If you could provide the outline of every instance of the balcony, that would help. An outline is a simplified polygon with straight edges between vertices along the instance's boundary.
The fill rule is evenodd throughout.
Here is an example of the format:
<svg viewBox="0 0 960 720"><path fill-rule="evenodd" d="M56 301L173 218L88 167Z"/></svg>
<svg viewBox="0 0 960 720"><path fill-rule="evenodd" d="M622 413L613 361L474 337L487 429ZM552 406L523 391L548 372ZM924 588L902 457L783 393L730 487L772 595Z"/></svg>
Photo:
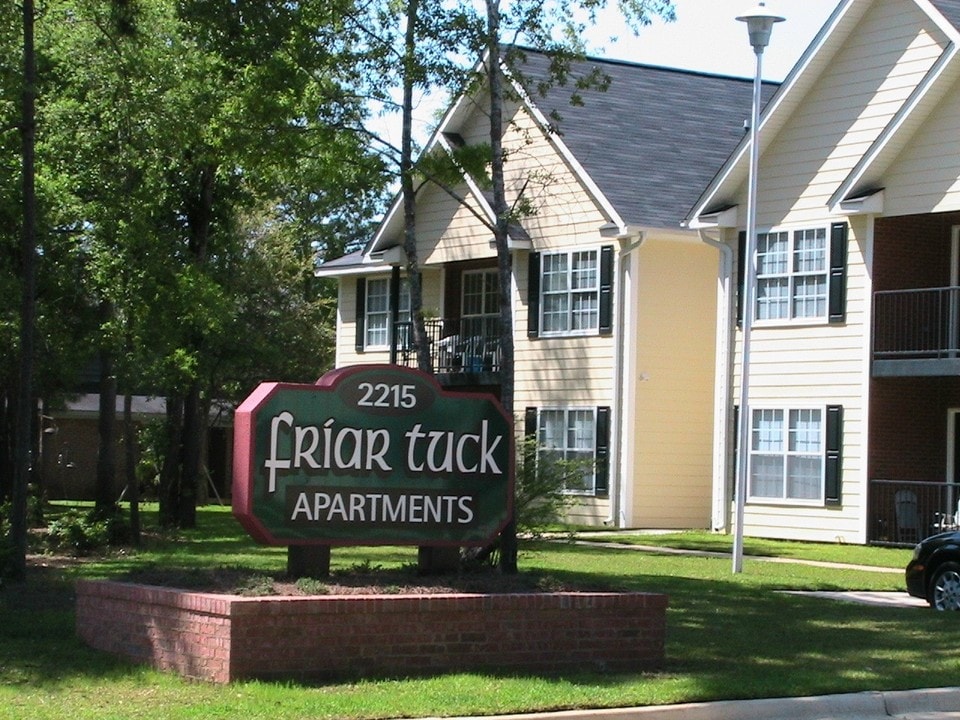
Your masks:
<svg viewBox="0 0 960 720"><path fill-rule="evenodd" d="M483 316L476 317L437 319L425 320L425 326L430 352L431 370L445 385L499 385L500 362L499 317ZM416 351L412 344L413 328L411 322L397 322L394 328L395 347L393 354L396 364L406 367L418 367Z"/></svg>
<svg viewBox="0 0 960 720"><path fill-rule="evenodd" d="M957 529L960 522L960 485L951 483L922 481L898 481L875 479L869 482L870 509L871 521L868 540L871 544L901 546L910 546L924 538L942 531Z"/></svg>
<svg viewBox="0 0 960 720"><path fill-rule="evenodd" d="M960 287L935 288L876 292L874 296L873 329L873 376L878 377L954 376L960 374Z"/></svg>

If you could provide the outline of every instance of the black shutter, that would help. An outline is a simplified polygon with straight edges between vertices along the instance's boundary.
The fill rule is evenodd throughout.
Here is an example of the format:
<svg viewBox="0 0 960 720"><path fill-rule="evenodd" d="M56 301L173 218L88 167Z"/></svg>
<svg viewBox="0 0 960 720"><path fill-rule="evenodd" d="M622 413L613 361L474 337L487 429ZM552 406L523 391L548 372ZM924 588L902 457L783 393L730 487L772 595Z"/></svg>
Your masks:
<svg viewBox="0 0 960 720"><path fill-rule="evenodd" d="M528 312L527 335L531 338L539 337L540 284L540 262L541 258L539 252L530 252L528 262Z"/></svg>
<svg viewBox="0 0 960 720"><path fill-rule="evenodd" d="M389 300L390 306L388 332L388 340L390 349L389 362L394 365L398 362L397 324L399 319L400 287L401 283L400 274L400 270L398 266L394 266L391 270L389 282Z"/></svg>
<svg viewBox="0 0 960 720"><path fill-rule="evenodd" d="M537 419L538 421L538 413L536 407L526 407L524 417L524 433L525 437L536 437L538 428Z"/></svg>
<svg viewBox="0 0 960 720"><path fill-rule="evenodd" d="M356 352L363 352L365 348L365 310L366 288L366 279L361 277L356 280L356 319L355 323L356 329L355 346Z"/></svg>
<svg viewBox="0 0 960 720"><path fill-rule="evenodd" d="M743 307L746 264L746 231L741 231L738 236L738 253L737 292L736 321L737 327L742 327L743 321Z"/></svg>
<svg viewBox="0 0 960 720"><path fill-rule="evenodd" d="M613 293L614 261L613 246L603 246L600 253L599 296L599 335L612 335L613 327Z"/></svg>
<svg viewBox="0 0 960 720"><path fill-rule="evenodd" d="M839 405L832 405L826 407L826 444L825 467L825 504L830 505L840 505L842 498L841 490L842 468L842 427L843 407Z"/></svg>
<svg viewBox="0 0 960 720"><path fill-rule="evenodd" d="M595 493L600 496L607 495L609 491L610 459L609 454L610 432L610 407L598 407L596 425L596 459L595 482Z"/></svg>
<svg viewBox="0 0 960 720"><path fill-rule="evenodd" d="M847 258L848 252L848 226L846 222L832 224L830 232L830 261L829 286L829 306L828 315L830 323L841 323L845 322Z"/></svg>

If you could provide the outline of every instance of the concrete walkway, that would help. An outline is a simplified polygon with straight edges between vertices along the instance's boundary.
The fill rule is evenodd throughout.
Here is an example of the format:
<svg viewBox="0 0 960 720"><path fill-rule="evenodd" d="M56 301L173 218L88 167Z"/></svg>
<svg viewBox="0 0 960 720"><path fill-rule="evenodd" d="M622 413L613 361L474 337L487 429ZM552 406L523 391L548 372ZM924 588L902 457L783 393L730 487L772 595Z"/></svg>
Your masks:
<svg viewBox="0 0 960 720"><path fill-rule="evenodd" d="M930 607L924 600L910 596L905 592L837 591L783 591L792 594L876 606L926 608ZM732 559L730 553L722 552L693 550L641 544L595 541L581 539L572 541L578 545L640 551L651 553ZM903 575L904 569L831 562L767 556L750 555L744 557L744 562L764 562L786 564L797 564L828 568L855 570L869 572Z"/></svg>
<svg viewBox="0 0 960 720"><path fill-rule="evenodd" d="M642 544L596 541L577 539L572 542L579 545L643 551L652 553L733 559L731 554L726 552L703 551ZM744 562L750 562L754 561L787 564L798 564L829 568L858 570L869 572L903 574L904 568L889 568L852 564L757 555L744 555Z"/></svg>
<svg viewBox="0 0 960 720"><path fill-rule="evenodd" d="M483 720L890 720L941 720L960 719L960 687L906 691L870 692L810 697L682 704L665 706L566 711L528 715L511 715L491 716Z"/></svg>

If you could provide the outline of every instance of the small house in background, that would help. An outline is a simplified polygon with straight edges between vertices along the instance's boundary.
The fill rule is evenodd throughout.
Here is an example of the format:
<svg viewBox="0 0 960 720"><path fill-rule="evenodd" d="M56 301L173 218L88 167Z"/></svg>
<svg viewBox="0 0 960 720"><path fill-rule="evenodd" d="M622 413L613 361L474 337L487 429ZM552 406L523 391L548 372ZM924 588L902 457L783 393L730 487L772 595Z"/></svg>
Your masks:
<svg viewBox="0 0 960 720"><path fill-rule="evenodd" d="M57 408L45 408L42 417L39 449L42 491L48 499L95 500L99 442L98 427L100 395L93 393L76 395ZM206 463L208 475L205 491L211 502L216 502L229 496L232 479L232 413L226 408L215 407L211 414L207 448ZM150 423L163 423L166 411L166 400L161 397L136 395L132 400L132 415L138 430ZM115 485L118 500L124 492L127 484L124 462L123 431L123 396L116 400L117 434L117 462ZM150 478L142 477L142 498L151 500Z"/></svg>
<svg viewBox="0 0 960 720"><path fill-rule="evenodd" d="M643 65L593 60L573 64L566 84L542 95L532 90L547 78L549 59L529 50L519 68L527 85L514 84L521 100L507 102L505 137L508 204L528 207L510 230L515 366L515 409L518 432L537 436L543 454L592 461L594 469L567 490L576 500L567 521L621 527L702 528L711 527L718 251L696 231L680 227L683 217L743 135L753 90L750 81ZM494 218L487 193L466 176L454 189L425 182L417 201L417 254L422 272L432 368L442 386L499 394L500 372L496 259L489 223ZM402 208L398 197L364 250L323 264L316 274L339 281L336 366L389 362L416 366L410 339L410 303L404 275ZM486 143L489 135L485 88L454 101L423 152L444 153L459 145ZM569 102L575 83L597 71L610 78L608 90L578 90L583 104Z"/></svg>

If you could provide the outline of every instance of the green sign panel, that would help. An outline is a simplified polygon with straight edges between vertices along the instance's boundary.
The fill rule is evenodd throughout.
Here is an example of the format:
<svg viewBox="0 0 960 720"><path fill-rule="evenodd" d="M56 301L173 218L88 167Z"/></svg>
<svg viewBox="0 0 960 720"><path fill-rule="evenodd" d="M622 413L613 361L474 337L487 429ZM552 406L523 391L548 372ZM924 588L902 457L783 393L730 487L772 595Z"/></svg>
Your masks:
<svg viewBox="0 0 960 720"><path fill-rule="evenodd" d="M513 423L493 396L443 391L431 375L391 365L362 365L331 371L313 385L263 383L240 405L235 414L233 513L257 541L273 545L310 544L351 544L482 545L497 536L512 514L514 463Z"/></svg>

